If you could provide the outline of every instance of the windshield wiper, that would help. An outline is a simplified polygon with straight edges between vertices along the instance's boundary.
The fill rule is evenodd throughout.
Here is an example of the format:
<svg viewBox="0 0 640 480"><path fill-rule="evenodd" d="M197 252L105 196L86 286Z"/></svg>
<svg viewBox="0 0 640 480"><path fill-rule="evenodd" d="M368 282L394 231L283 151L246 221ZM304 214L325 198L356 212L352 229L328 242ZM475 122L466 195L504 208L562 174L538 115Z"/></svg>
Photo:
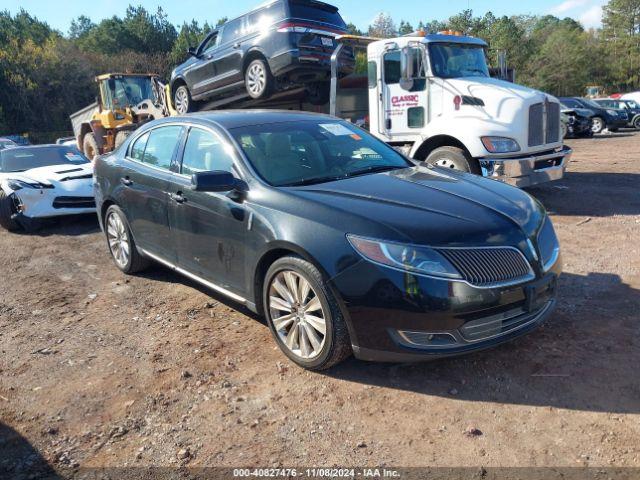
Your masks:
<svg viewBox="0 0 640 480"><path fill-rule="evenodd" d="M347 178L352 177L373 173L377 173L405 168L409 168L407 167L385 165L387 166L372 166L365 169L360 170L346 174L343 178Z"/></svg>
<svg viewBox="0 0 640 480"><path fill-rule="evenodd" d="M323 183L369 174L400 169L409 167L385 165L387 166L374 166L364 169L331 177L325 177L305 179L298 181L280 185L282 187L303 186Z"/></svg>

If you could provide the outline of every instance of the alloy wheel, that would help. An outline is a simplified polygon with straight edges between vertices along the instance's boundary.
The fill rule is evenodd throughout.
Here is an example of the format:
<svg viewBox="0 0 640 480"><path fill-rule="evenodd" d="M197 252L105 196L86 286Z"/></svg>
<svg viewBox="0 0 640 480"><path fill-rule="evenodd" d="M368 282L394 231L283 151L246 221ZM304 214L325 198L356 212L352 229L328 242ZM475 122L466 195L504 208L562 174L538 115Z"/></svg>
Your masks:
<svg viewBox="0 0 640 480"><path fill-rule="evenodd" d="M280 271L272 280L269 289L269 308L271 320L275 330L283 345L294 355L306 360L312 359L320 355L325 344L326 336L326 315L317 293L306 279L298 273L291 270Z"/></svg>
<svg viewBox="0 0 640 480"><path fill-rule="evenodd" d="M595 133L600 133L603 129L604 131L604 124L603 120L597 117L593 119L592 124L592 131Z"/></svg>
<svg viewBox="0 0 640 480"><path fill-rule="evenodd" d="M181 115L188 113L189 105L189 97L186 88L182 86L177 89L175 95L174 102L176 111Z"/></svg>
<svg viewBox="0 0 640 480"><path fill-rule="evenodd" d="M113 212L108 215L106 225L107 223L107 237L110 249L115 261L121 268L125 268L129 262L130 254L130 244L126 228L122 220L118 214Z"/></svg>
<svg viewBox="0 0 640 480"><path fill-rule="evenodd" d="M253 96L258 97L262 94L265 88L266 84L266 73L263 66L258 62L252 64L247 72L247 85L249 90Z"/></svg>

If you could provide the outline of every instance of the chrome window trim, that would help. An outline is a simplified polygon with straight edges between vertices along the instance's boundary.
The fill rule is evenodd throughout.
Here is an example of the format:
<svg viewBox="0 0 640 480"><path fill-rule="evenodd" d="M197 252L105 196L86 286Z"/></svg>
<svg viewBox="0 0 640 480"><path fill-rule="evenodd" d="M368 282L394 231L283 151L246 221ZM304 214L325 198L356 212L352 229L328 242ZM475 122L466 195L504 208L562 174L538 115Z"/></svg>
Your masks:
<svg viewBox="0 0 640 480"><path fill-rule="evenodd" d="M177 126L184 128L184 124L181 122L172 122L168 123L163 123L146 129L138 134L132 139L127 147L127 150L124 158L129 161L157 170L164 173L175 173L168 168L158 167L140 160L135 159L130 156L131 149L136 142L142 137L147 134L150 134L152 131L162 127ZM181 141L178 137L178 143ZM146 144L145 146L145 153L146 151Z"/></svg>

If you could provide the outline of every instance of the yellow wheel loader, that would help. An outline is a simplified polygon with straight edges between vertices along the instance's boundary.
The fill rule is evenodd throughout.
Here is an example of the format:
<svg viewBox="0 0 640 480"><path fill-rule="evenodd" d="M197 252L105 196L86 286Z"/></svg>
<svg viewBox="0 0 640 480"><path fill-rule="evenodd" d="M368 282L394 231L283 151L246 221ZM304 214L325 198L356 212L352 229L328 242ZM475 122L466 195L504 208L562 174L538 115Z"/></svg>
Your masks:
<svg viewBox="0 0 640 480"><path fill-rule="evenodd" d="M78 148L91 161L98 155L113 151L139 126L149 121L176 114L167 99L167 88L155 74L132 74L110 73L95 77L99 87L99 96L94 103L70 116Z"/></svg>

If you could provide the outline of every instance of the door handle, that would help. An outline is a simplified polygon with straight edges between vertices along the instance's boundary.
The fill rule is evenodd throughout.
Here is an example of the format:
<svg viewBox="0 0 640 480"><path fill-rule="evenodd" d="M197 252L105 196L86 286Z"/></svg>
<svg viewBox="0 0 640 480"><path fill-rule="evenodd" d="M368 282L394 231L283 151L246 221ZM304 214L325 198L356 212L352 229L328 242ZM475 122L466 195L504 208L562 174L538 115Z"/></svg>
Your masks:
<svg viewBox="0 0 640 480"><path fill-rule="evenodd" d="M187 201L186 197L183 196L182 192L178 192L174 194L172 192L169 197L177 203L181 204Z"/></svg>
<svg viewBox="0 0 640 480"><path fill-rule="evenodd" d="M236 49L240 48L241 46L242 45L238 42L237 42L233 44L233 48Z"/></svg>
<svg viewBox="0 0 640 480"><path fill-rule="evenodd" d="M133 181L131 180L129 176L124 176L126 177L121 178L121 183L126 186L130 186L133 185Z"/></svg>

